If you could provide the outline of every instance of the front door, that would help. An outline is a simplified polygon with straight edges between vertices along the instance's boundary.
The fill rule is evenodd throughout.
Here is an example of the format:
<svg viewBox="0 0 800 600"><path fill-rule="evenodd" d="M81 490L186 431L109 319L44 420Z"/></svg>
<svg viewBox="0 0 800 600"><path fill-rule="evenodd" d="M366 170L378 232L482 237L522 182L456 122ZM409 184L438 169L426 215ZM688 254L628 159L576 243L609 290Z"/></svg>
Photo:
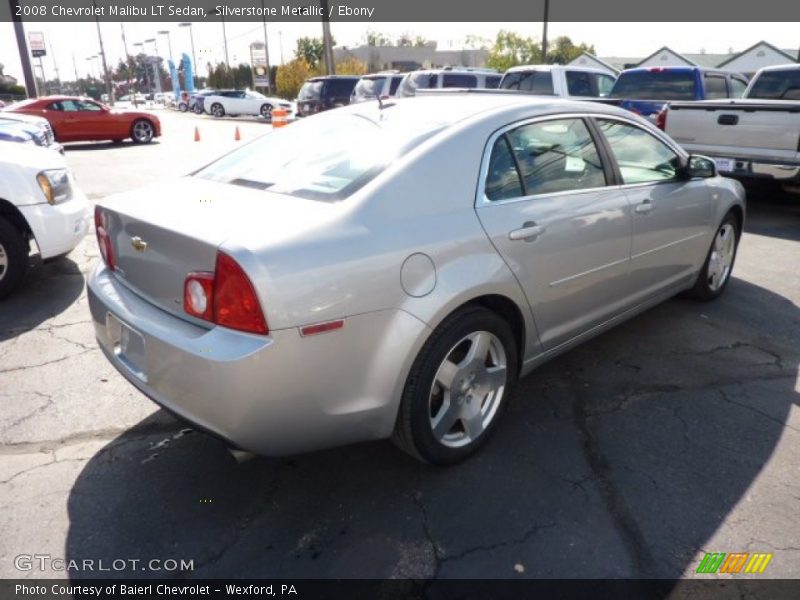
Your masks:
<svg viewBox="0 0 800 600"><path fill-rule="evenodd" d="M492 136L476 213L496 248L517 277L528 298L544 350L551 349L619 314L625 308L631 237L631 214L627 196L616 187L609 186L613 176L611 166L602 160L596 144L583 118L540 119L501 131Z"/></svg>

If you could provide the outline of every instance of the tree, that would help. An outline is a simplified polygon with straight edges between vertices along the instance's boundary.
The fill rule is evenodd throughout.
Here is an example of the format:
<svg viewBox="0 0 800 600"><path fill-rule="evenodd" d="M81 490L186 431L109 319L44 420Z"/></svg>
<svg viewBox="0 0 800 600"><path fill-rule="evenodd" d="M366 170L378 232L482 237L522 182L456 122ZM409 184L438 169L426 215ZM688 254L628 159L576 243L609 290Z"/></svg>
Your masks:
<svg viewBox="0 0 800 600"><path fill-rule="evenodd" d="M472 34L466 35L465 43L465 47L471 49L481 49L488 50L491 44L491 40L485 37L480 36Z"/></svg>
<svg viewBox="0 0 800 600"><path fill-rule="evenodd" d="M428 40L422 36L416 36L414 40L413 45L415 47L423 47L427 45L428 44Z"/></svg>
<svg viewBox="0 0 800 600"><path fill-rule="evenodd" d="M298 58L277 68L276 77L276 90L278 95L287 99L292 99L296 98L299 91L304 82L313 75L311 67L303 58Z"/></svg>
<svg viewBox="0 0 800 600"><path fill-rule="evenodd" d="M497 35L495 42L489 52L489 57L486 65L502 72L514 66L522 64L532 64L541 62L541 44L532 38L527 38L511 31L501 30Z"/></svg>
<svg viewBox="0 0 800 600"><path fill-rule="evenodd" d="M302 59L312 68L317 68L321 63L323 58L324 50L323 39L315 37L302 37L297 40L297 46L295 52L295 59ZM335 40L331 39L332 46L335 46Z"/></svg>
<svg viewBox="0 0 800 600"><path fill-rule="evenodd" d="M392 44L389 37L383 34L368 30L366 34L366 42L368 46L388 46Z"/></svg>
<svg viewBox="0 0 800 600"><path fill-rule="evenodd" d="M579 56L584 52L594 54L595 50L593 45L589 45L582 43L576 46L568 36L561 36L554 40L552 46L548 48L547 62L550 64L567 64Z"/></svg>
<svg viewBox="0 0 800 600"><path fill-rule="evenodd" d="M363 75L367 73L367 65L361 61L352 57L350 57L336 63L336 73L343 75Z"/></svg>

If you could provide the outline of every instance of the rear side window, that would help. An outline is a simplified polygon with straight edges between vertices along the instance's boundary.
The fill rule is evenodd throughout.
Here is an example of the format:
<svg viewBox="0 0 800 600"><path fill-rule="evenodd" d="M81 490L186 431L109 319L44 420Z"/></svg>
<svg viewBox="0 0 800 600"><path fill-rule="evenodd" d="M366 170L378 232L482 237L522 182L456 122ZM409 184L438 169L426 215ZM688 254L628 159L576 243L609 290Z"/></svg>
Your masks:
<svg viewBox="0 0 800 600"><path fill-rule="evenodd" d="M403 96L414 96L416 89L426 89L436 87L438 75L436 73L424 72L418 72L416 73L411 73L404 78L399 88L398 95Z"/></svg>
<svg viewBox="0 0 800 600"><path fill-rule="evenodd" d="M618 165L624 184L653 183L662 181L673 180L677 177L680 160L676 153L664 143L649 133L633 125L611 120L598 120L598 124L607 140Z"/></svg>
<svg viewBox="0 0 800 600"><path fill-rule="evenodd" d="M488 75L485 79L485 87L489 89L498 89L501 79L501 75Z"/></svg>
<svg viewBox="0 0 800 600"><path fill-rule="evenodd" d="M521 71L508 73L504 76L501 82L500 87L504 89L509 89L529 92L529 93L545 95L554 95L552 80L552 76L550 71Z"/></svg>
<svg viewBox="0 0 800 600"><path fill-rule="evenodd" d="M597 80L598 96L603 97L608 96L613 88L615 82L615 78L605 75L601 74L597 76Z"/></svg>
<svg viewBox="0 0 800 600"><path fill-rule="evenodd" d="M327 96L336 97L349 97L351 94L356 84L357 80L345 79L329 79L326 83L325 92Z"/></svg>
<svg viewBox="0 0 800 600"><path fill-rule="evenodd" d="M502 143L507 144L513 154L514 164L522 194L526 196L571 191L601 187L606 185L605 173L595 144L584 122L580 119L560 119L529 124L510 131L498 139L493 150L485 187L487 199L494 200L513 197L515 186Z"/></svg>
<svg viewBox="0 0 800 600"><path fill-rule="evenodd" d="M728 96L726 81L724 77L715 75L705 75L706 99L718 99L727 98Z"/></svg>
<svg viewBox="0 0 800 600"><path fill-rule="evenodd" d="M363 78L359 80L354 89L352 94L357 97L376 97L382 90L385 78L379 77L375 78Z"/></svg>
<svg viewBox="0 0 800 600"><path fill-rule="evenodd" d="M743 97L745 91L747 86L746 82L740 79L734 77L730 80L732 89L732 97L737 98Z"/></svg>
<svg viewBox="0 0 800 600"><path fill-rule="evenodd" d="M396 76L391 78L389 93L390 95L394 95L397 91L398 87L400 84L403 78L402 76Z"/></svg>
<svg viewBox="0 0 800 600"><path fill-rule="evenodd" d="M442 88L473 88L477 87L477 78L475 75L451 73L444 73Z"/></svg>
<svg viewBox="0 0 800 600"><path fill-rule="evenodd" d="M748 95L749 98L766 99L789 99L796 100L800 99L800 69L795 70L779 71L765 71L760 74L755 81Z"/></svg>
<svg viewBox="0 0 800 600"><path fill-rule="evenodd" d="M506 136L504 134L496 141L491 154L485 187L485 194L488 199L493 201L520 197L524 195L519 173Z"/></svg>
<svg viewBox="0 0 800 600"><path fill-rule="evenodd" d="M639 100L694 100L696 96L696 84L693 70L654 69L652 70L623 72L617 80L611 92L610 97L615 98Z"/></svg>
<svg viewBox="0 0 800 600"><path fill-rule="evenodd" d="M578 71L566 71L566 79L569 96L593 96L590 73Z"/></svg>

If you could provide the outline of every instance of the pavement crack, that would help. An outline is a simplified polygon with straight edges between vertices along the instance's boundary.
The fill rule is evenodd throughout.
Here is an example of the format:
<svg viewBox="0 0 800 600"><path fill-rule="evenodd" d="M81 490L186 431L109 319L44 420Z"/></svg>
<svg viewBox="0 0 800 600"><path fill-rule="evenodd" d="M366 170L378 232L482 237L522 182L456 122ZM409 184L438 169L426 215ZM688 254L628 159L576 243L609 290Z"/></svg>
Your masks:
<svg viewBox="0 0 800 600"><path fill-rule="evenodd" d="M595 476L597 487L624 545L639 576L643 577L654 571L655 563L643 534L623 493L616 488L611 466L600 448L599 441L589 425L590 415L587 414L585 398L578 394L573 400L573 412L576 424L582 437L582 445L584 456Z"/></svg>
<svg viewBox="0 0 800 600"><path fill-rule="evenodd" d="M443 558L445 554L437 542L431 530L429 514L423 500L423 493L417 489L412 493L412 499L414 503L420 511L422 520L422 527L426 540L432 549L434 561L433 570L429 580L435 580L437 577L442 564Z"/></svg>
<svg viewBox="0 0 800 600"><path fill-rule="evenodd" d="M91 348L86 348L76 353L71 354L55 359L31 365L24 365L0 370L0 374L16 372L43 367L62 362L69 359L97 350L97 348L93 347Z"/></svg>
<svg viewBox="0 0 800 600"><path fill-rule="evenodd" d="M113 449L117 446L132 440L138 440L157 433L175 432L181 429L182 425L176 422L156 424L144 427L140 427L133 430L129 427L112 428L78 433L58 439L0 444L0 455L8 454L32 453L52 450L59 447L72 445L83 442L114 438L118 436L123 437L117 445L113 443L105 448L101 452ZM127 433L128 435L120 436Z"/></svg>
<svg viewBox="0 0 800 600"><path fill-rule="evenodd" d="M494 550L508 546L525 544L528 541L542 531L556 527L557 523L555 521L542 525L536 525L526 530L521 536L508 540L504 540L491 544L474 546L454 555L448 556L443 556L440 560L442 563L447 562L457 561L477 552L490 552Z"/></svg>
<svg viewBox="0 0 800 600"><path fill-rule="evenodd" d="M789 429L796 432L800 432L797 428L782 420L778 419L767 413L751 405L733 400L723 389L719 389L718 392L723 400L728 403L738 406L757 414L772 422L776 423L779 427Z"/></svg>

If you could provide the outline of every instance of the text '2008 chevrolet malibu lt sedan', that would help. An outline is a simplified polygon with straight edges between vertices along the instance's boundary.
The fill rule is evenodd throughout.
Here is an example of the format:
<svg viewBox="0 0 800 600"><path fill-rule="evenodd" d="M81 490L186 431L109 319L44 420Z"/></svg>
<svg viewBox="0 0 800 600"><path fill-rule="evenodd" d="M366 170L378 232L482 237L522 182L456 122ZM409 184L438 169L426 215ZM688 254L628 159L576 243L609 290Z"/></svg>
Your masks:
<svg viewBox="0 0 800 600"><path fill-rule="evenodd" d="M681 291L709 300L722 294L731 272L744 219L744 191L738 182L717 176L709 159L688 155L659 130L630 113L606 105L522 96L462 92L348 106L275 130L186 177L104 200L96 209L95 224L103 260L88 282L90 306L98 341L109 360L134 385L167 410L237 447L265 455L294 453L365 440L390 438L421 460L446 465L468 456L490 436L517 380L543 361Z"/></svg>

